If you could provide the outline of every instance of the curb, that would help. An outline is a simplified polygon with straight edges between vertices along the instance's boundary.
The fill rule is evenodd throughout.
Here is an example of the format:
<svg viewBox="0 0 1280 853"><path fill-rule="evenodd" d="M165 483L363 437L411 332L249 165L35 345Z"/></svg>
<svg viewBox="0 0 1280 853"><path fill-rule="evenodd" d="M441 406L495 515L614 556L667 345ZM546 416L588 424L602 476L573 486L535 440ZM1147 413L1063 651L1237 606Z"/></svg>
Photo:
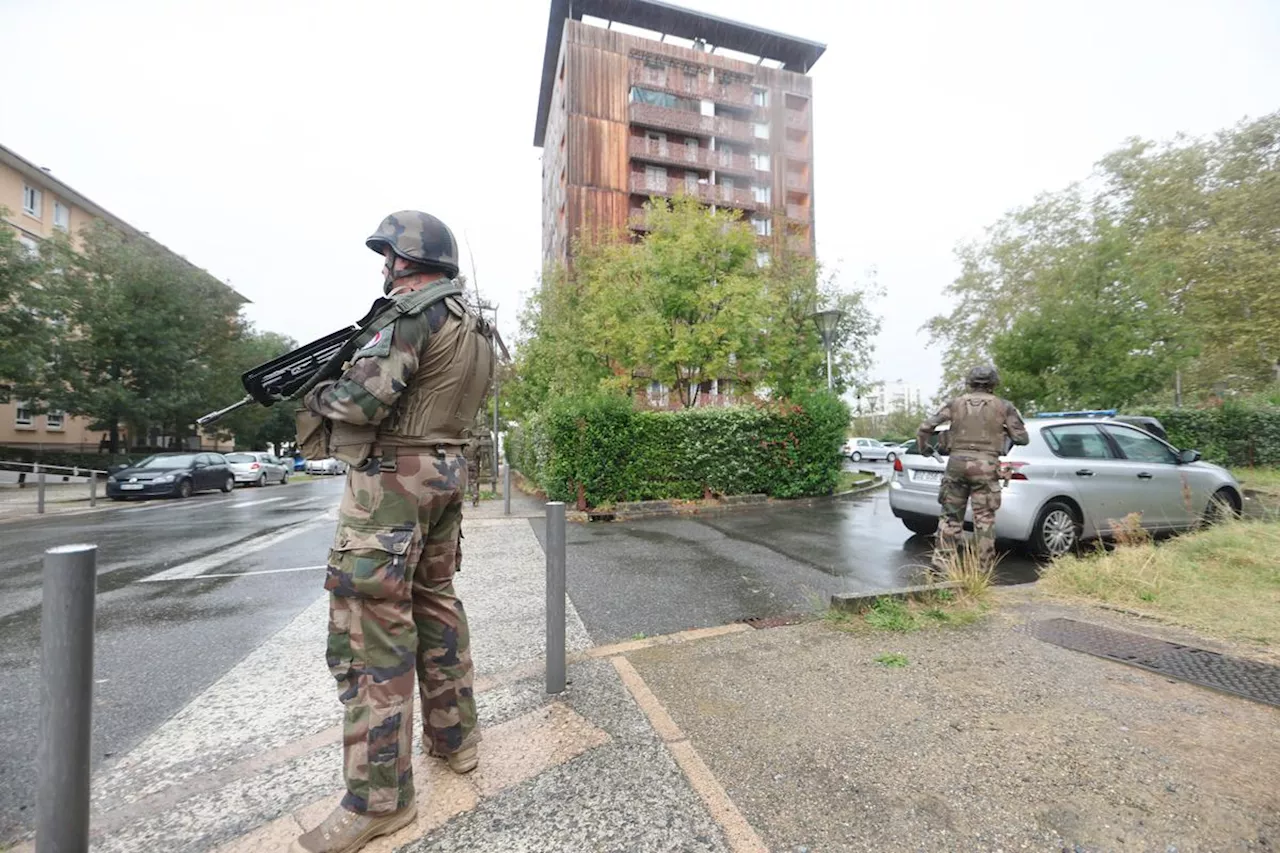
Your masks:
<svg viewBox="0 0 1280 853"><path fill-rule="evenodd" d="M839 593L831 596L830 604L833 609L851 612L861 612L871 607L880 598L890 598L902 600L917 599L922 595L944 589L956 589L960 587L960 583L956 581L943 581L939 583L896 588L874 592L848 593Z"/></svg>

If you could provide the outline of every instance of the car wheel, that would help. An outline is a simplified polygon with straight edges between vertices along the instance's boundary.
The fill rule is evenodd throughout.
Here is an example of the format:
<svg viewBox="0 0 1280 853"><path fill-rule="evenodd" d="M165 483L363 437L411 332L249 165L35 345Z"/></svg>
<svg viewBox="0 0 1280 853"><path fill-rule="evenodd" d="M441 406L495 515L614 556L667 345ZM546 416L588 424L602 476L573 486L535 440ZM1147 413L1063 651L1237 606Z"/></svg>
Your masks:
<svg viewBox="0 0 1280 853"><path fill-rule="evenodd" d="M862 455L860 451L856 451L851 454L850 459L855 462L860 462L862 459Z"/></svg>
<svg viewBox="0 0 1280 853"><path fill-rule="evenodd" d="M897 457L895 453L891 452L886 455L885 461L891 464L896 461Z"/></svg>
<svg viewBox="0 0 1280 853"><path fill-rule="evenodd" d="M233 491L235 484L234 477L229 475L224 481L221 487L221 491L225 493L229 493Z"/></svg>
<svg viewBox="0 0 1280 853"><path fill-rule="evenodd" d="M1038 557L1055 558L1074 551L1079 544L1083 524L1076 511L1069 505L1060 501L1050 501L1041 511L1034 526L1030 543L1031 549Z"/></svg>
<svg viewBox="0 0 1280 853"><path fill-rule="evenodd" d="M1203 514L1203 522L1205 526L1220 524L1240 517L1241 509L1233 491L1223 487L1215 493L1210 500Z"/></svg>
<svg viewBox="0 0 1280 853"><path fill-rule="evenodd" d="M938 520L935 516L933 518L921 516L922 517L911 517L902 519L903 524L914 534L927 536L936 533L938 525Z"/></svg>
<svg viewBox="0 0 1280 853"><path fill-rule="evenodd" d="M285 485L288 483L288 479L289 475L287 470L282 471L281 477L279 481L281 485Z"/></svg>
<svg viewBox="0 0 1280 853"><path fill-rule="evenodd" d="M178 485L176 491L176 496L183 499L189 498L193 492L193 488L192 481L188 479L183 479Z"/></svg>
<svg viewBox="0 0 1280 853"><path fill-rule="evenodd" d="M256 487L260 488L265 487L266 483L266 474L267 473L263 472L255 483Z"/></svg>

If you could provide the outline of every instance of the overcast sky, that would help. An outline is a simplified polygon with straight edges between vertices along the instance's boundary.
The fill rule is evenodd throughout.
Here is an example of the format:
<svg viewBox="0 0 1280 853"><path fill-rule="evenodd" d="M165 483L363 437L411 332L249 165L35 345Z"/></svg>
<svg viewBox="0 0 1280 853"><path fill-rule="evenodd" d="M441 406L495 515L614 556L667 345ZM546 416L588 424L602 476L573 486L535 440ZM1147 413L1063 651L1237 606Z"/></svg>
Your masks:
<svg viewBox="0 0 1280 853"><path fill-rule="evenodd" d="M531 146L549 0L318 2L314 0L111 0L0 0L8 80L0 113L0 141L236 288L254 302L247 312L256 325L306 341L354 321L380 291L380 262L362 243L389 211L418 207L442 217L474 254L481 295L499 303L503 335L514 338L517 312L540 269L540 151ZM874 377L937 386L940 356L917 330L929 315L946 309L942 288L957 274L952 248L1035 194L1086 176L1095 161L1132 135L1165 139L1180 131L1203 134L1280 107L1280 4L1272 0L1027 0L1023 2L820 2L816 0L684 0L682 5L827 43L814 72L816 235L820 259L851 283L874 265L887 295L875 305L884 320Z"/></svg>

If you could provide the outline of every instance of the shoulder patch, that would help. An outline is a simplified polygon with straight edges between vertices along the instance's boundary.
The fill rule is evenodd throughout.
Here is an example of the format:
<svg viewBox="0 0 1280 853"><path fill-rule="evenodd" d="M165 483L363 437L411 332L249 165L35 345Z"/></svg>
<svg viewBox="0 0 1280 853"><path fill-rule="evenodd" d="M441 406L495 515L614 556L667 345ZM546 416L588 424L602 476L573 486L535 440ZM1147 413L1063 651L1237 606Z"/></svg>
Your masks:
<svg viewBox="0 0 1280 853"><path fill-rule="evenodd" d="M380 330L365 344L355 351L352 358L353 362L362 358L373 357L385 357L390 354L393 334L393 325L388 325Z"/></svg>

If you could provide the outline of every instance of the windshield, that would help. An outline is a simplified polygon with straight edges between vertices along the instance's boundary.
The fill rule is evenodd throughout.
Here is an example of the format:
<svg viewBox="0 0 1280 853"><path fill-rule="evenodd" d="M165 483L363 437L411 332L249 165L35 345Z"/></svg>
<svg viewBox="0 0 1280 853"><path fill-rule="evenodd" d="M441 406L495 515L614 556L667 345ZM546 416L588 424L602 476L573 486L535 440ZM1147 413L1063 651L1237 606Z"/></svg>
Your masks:
<svg viewBox="0 0 1280 853"><path fill-rule="evenodd" d="M154 455L145 459L134 467L143 468L176 468L191 467L195 457L191 454L179 454L177 455Z"/></svg>
<svg viewBox="0 0 1280 853"><path fill-rule="evenodd" d="M225 457L228 462L235 463L251 463L259 460L251 454L245 453L237 453L235 454L230 454Z"/></svg>

